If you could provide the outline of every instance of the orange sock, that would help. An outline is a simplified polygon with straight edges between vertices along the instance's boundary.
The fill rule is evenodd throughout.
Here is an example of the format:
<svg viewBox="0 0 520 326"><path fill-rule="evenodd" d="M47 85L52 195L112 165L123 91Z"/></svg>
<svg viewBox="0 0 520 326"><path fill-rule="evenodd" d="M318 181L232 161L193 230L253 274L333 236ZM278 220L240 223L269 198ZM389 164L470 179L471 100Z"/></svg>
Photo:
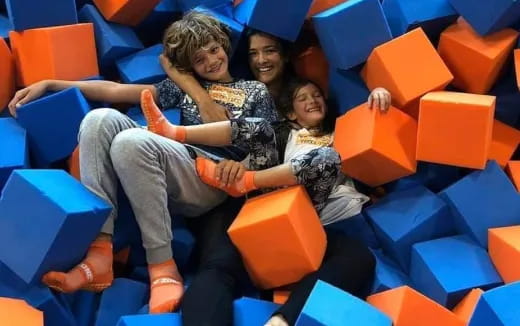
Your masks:
<svg viewBox="0 0 520 326"><path fill-rule="evenodd" d="M151 314L158 313L166 313L174 311L179 305L184 292L183 280L179 273L176 265L173 259L171 259L159 264L150 264L148 267L150 278L151 289L149 305L149 311Z"/></svg>
<svg viewBox="0 0 520 326"><path fill-rule="evenodd" d="M186 138L186 128L183 126L179 126L171 124L165 117L154 101L153 96L150 90L146 89L141 92L141 107L147 121L148 126L148 130L152 131L152 132L179 142L185 142Z"/></svg>
<svg viewBox="0 0 520 326"><path fill-rule="evenodd" d="M66 273L52 271L45 274L41 281L48 286L58 291L67 293L74 292L81 289L90 291L99 292L105 289L111 285L113 280L112 263L113 265L112 242L104 240L95 240L91 245L84 260L70 271Z"/></svg>
<svg viewBox="0 0 520 326"><path fill-rule="evenodd" d="M254 177L255 171L246 171L241 179L227 186L220 186L220 180L217 179L216 172L216 163L208 159L200 157L197 157L196 162L196 166L197 172L201 180L205 183L209 185L220 189L224 191L230 195L234 197L240 197L253 190L259 189L257 188L254 182Z"/></svg>

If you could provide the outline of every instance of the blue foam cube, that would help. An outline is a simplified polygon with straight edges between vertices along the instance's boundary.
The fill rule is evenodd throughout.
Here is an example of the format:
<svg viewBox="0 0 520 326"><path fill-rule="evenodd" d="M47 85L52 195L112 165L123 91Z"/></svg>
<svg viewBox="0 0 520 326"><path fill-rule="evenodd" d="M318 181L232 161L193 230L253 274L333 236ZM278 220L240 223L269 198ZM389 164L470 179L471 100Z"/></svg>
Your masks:
<svg viewBox="0 0 520 326"><path fill-rule="evenodd" d="M232 8L233 4L233 0L177 0L178 5L183 12L185 12L202 5L209 8L221 10L224 15L224 8L228 7ZM232 12L227 12L230 13Z"/></svg>
<svg viewBox="0 0 520 326"><path fill-rule="evenodd" d="M13 30L13 26L11 22L8 17L0 14L0 37L4 38L8 38L9 36L9 32Z"/></svg>
<svg viewBox="0 0 520 326"><path fill-rule="evenodd" d="M156 314L152 315L148 314L138 315L125 316L121 317L119 321L116 326L147 326L151 325L158 326L182 326L182 320L180 315L176 313L168 313L166 314Z"/></svg>
<svg viewBox="0 0 520 326"><path fill-rule="evenodd" d="M94 322L96 313L98 309L99 304L101 295L93 292L87 291L79 291L71 295L73 300L71 304L71 310L77 322L77 326L91 326Z"/></svg>
<svg viewBox="0 0 520 326"><path fill-rule="evenodd" d="M192 253L195 245L195 240L193 236L189 230L185 228L174 228L173 232L172 249L173 255L176 263L181 271L186 270Z"/></svg>
<svg viewBox="0 0 520 326"><path fill-rule="evenodd" d="M391 33L379 0L351 0L331 8L312 17L315 29L330 66L333 67L346 70L365 62L368 57L374 48L392 39Z"/></svg>
<svg viewBox="0 0 520 326"><path fill-rule="evenodd" d="M38 28L51 26L77 24L78 22L76 10L76 5L74 0L54 0L50 1L32 0L6 0L7 11L15 31L22 31L28 29Z"/></svg>
<svg viewBox="0 0 520 326"><path fill-rule="evenodd" d="M299 34L301 28L312 3L312 0L299 0L296 2L292 0L244 0L234 8L234 16L237 21L250 27L273 35L289 41L295 41Z"/></svg>
<svg viewBox="0 0 520 326"><path fill-rule="evenodd" d="M499 165L494 161L489 161L484 170L473 172L454 184L439 193L440 197L444 199L450 206L455 219L455 226L459 232L469 235L481 245L486 248L488 242L487 229L520 224L520 196L511 182Z"/></svg>
<svg viewBox="0 0 520 326"><path fill-rule="evenodd" d="M411 281L409 278L392 259L386 256L379 250L373 251L376 261L376 266L374 279L371 290L371 294L373 294L385 291L391 289L406 285L411 285Z"/></svg>
<svg viewBox="0 0 520 326"><path fill-rule="evenodd" d="M19 108L17 112L17 119L19 124L26 129L28 137L32 158L37 165L45 167L50 163L63 159L69 156L78 144L77 139L80 123L90 108L86 100L78 88L70 88L51 95L43 97L27 104Z"/></svg>
<svg viewBox="0 0 520 326"><path fill-rule="evenodd" d="M142 126L146 126L148 124L147 123L141 108L139 107L133 107L127 111L127 115L133 120L135 121ZM164 109L163 113L167 119L167 120L176 125L180 125L181 123L181 110L179 109L172 108L170 109Z"/></svg>
<svg viewBox="0 0 520 326"><path fill-rule="evenodd" d="M243 297L234 301L234 326L263 326L268 320L274 312L278 309L279 305L271 302L251 298Z"/></svg>
<svg viewBox="0 0 520 326"><path fill-rule="evenodd" d="M15 170L11 175L6 184L0 198L0 247L11 250L0 250L0 260L27 283L39 282L43 274L51 270L66 271L75 266L83 257L89 246L98 234L112 208L107 203L95 195L75 179L63 170Z"/></svg>
<svg viewBox="0 0 520 326"><path fill-rule="evenodd" d="M417 290L442 305L450 309L454 307L471 289L476 288L488 289L502 284L502 280L495 268L487 252L465 234L418 243L413 246L410 273L410 277Z"/></svg>
<svg viewBox="0 0 520 326"><path fill-rule="evenodd" d="M374 307L360 299L340 289L320 280L318 280L306 302L296 323L296 326L320 326L324 325L331 326L357 325L386 326L392 326L392 321L387 316Z"/></svg>
<svg viewBox="0 0 520 326"><path fill-rule="evenodd" d="M18 124L15 119L9 118L0 118L0 138L0 190L2 189L9 176L14 169L29 168L27 138L25 129Z"/></svg>
<svg viewBox="0 0 520 326"><path fill-rule="evenodd" d="M114 280L112 286L103 291L96 320L95 326L111 326L116 325L120 318L123 316L134 314L139 311L142 306L147 302L149 296L148 285L128 279L120 278Z"/></svg>
<svg viewBox="0 0 520 326"><path fill-rule="evenodd" d="M124 83L147 84L152 84L160 81L166 78L166 74L159 61L159 55L163 52L163 48L162 44L158 44L151 47L147 48L129 56L123 58L116 61L117 68Z"/></svg>
<svg viewBox="0 0 520 326"><path fill-rule="evenodd" d="M329 73L329 99L333 108L335 109L338 115L342 115L351 109L367 101L370 92L369 91L361 77L358 71L352 69L350 70L340 70L330 66Z"/></svg>
<svg viewBox="0 0 520 326"><path fill-rule="evenodd" d="M367 246L371 248L380 248L380 243L376 237L373 229L366 220L365 216L361 213L359 214L340 221L325 226L325 230L335 230L346 235L347 236L361 241Z"/></svg>
<svg viewBox="0 0 520 326"><path fill-rule="evenodd" d="M98 57L98 61L102 67L114 66L116 60L143 49L144 47L131 27L113 23L107 22L94 5L87 4L79 11L78 15L80 22L85 23L89 22L93 23Z"/></svg>
<svg viewBox="0 0 520 326"><path fill-rule="evenodd" d="M456 182L461 178L460 168L455 166L451 166L427 162L418 162L416 173L412 175L399 179L384 186L386 191L390 192L408 189L417 186L422 185L436 193Z"/></svg>
<svg viewBox="0 0 520 326"><path fill-rule="evenodd" d="M449 208L443 200L423 186L413 188L388 194L375 204L364 211L366 215L373 225L376 234L385 252L397 261L405 272L409 270L411 246L415 243L454 234L452 219Z"/></svg>
<svg viewBox="0 0 520 326"><path fill-rule="evenodd" d="M516 301L516 300L520 295L520 282L515 282L484 292L480 298L470 319L469 326L509 326L520 325L520 309Z"/></svg>

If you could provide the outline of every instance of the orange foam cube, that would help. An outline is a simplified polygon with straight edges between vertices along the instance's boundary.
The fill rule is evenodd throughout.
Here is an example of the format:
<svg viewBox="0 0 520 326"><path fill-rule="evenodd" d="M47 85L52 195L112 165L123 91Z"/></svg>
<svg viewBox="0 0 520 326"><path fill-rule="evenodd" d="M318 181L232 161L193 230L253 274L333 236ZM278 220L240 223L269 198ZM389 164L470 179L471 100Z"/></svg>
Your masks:
<svg viewBox="0 0 520 326"><path fill-rule="evenodd" d="M518 191L520 192L520 161L511 161L507 164L506 169L506 171L517 190Z"/></svg>
<svg viewBox="0 0 520 326"><path fill-rule="evenodd" d="M76 147L71 155L67 161L69 172L73 177L79 181L81 181L79 163L79 145Z"/></svg>
<svg viewBox="0 0 520 326"><path fill-rule="evenodd" d="M0 100L0 113L5 108L13 96L15 91L15 69L14 62L12 54L3 38L0 38Z"/></svg>
<svg viewBox="0 0 520 326"><path fill-rule="evenodd" d="M466 325L469 323L474 311L479 299L484 292L484 291L479 288L475 288L470 291L452 310Z"/></svg>
<svg viewBox="0 0 520 326"><path fill-rule="evenodd" d="M478 169L483 169L487 162L492 136L493 118L495 106L495 97L491 96L453 92L433 92L421 97L417 139L417 160Z"/></svg>
<svg viewBox="0 0 520 326"><path fill-rule="evenodd" d="M452 312L430 299L411 288L406 286L399 287L372 295L367 298L367 302L376 307L392 319L394 326L415 326L419 325L424 326L463 326L466 324Z"/></svg>
<svg viewBox="0 0 520 326"><path fill-rule="evenodd" d="M361 74L369 89L373 89L377 87L385 87L392 95L392 102L396 107L401 108L430 91L441 90L452 81L453 76L421 28L417 28L405 34L375 48L369 56Z"/></svg>
<svg viewBox="0 0 520 326"><path fill-rule="evenodd" d="M518 89L520 90L520 49L515 49L514 52L514 60L515 72L517 84Z"/></svg>
<svg viewBox="0 0 520 326"><path fill-rule="evenodd" d="M136 26L140 23L150 14L160 1L161 0L93 0L94 3L106 20L130 26Z"/></svg>
<svg viewBox="0 0 520 326"><path fill-rule="evenodd" d="M516 40L518 36L518 32L510 28L505 28L500 31L487 36L481 36L474 31L471 26L461 19L449 27L441 33L438 49L440 55L454 76L453 85L459 89L469 93L486 94L495 82L506 61L507 58L516 44Z"/></svg>
<svg viewBox="0 0 520 326"><path fill-rule="evenodd" d="M260 287L267 289L281 286L296 282L309 273L317 270L321 263L326 247L326 236L317 214L303 186L295 186L259 196L248 200L245 204L228 230L229 236L242 255L243 260L252 280Z"/></svg>
<svg viewBox="0 0 520 326"><path fill-rule="evenodd" d="M493 263L503 280L506 284L520 280L520 226L511 226L509 227L493 228L488 230L488 251Z"/></svg>
<svg viewBox="0 0 520 326"><path fill-rule="evenodd" d="M347 0L314 0L311 5L311 6L307 15L307 19L319 13L331 8L340 4L349 1Z"/></svg>
<svg viewBox="0 0 520 326"><path fill-rule="evenodd" d="M503 168L505 168L509 160L510 160L519 144L520 144L520 131L512 127L497 120L495 120L493 125L492 138L488 158L495 160Z"/></svg>
<svg viewBox="0 0 520 326"><path fill-rule="evenodd" d="M9 35L17 70L18 83L23 86L27 86L38 81L47 79L79 80L98 75L99 73L93 27L92 23L88 23L32 29L21 32L11 31Z"/></svg>
<svg viewBox="0 0 520 326"><path fill-rule="evenodd" d="M342 170L345 174L361 181L369 186L378 186L405 176L415 173L416 169L415 148L416 144L417 124L415 120L404 112L392 107L385 114L376 109L370 109L366 103L347 112L336 121L334 147L342 159Z"/></svg>
<svg viewBox="0 0 520 326"><path fill-rule="evenodd" d="M328 95L328 88L329 66L322 48L312 46L297 56L295 60L293 60L293 64L295 71L300 77L305 78L314 82Z"/></svg>
<svg viewBox="0 0 520 326"><path fill-rule="evenodd" d="M290 291L280 290L275 290L273 293L273 302L277 304L283 305L288 299L291 293Z"/></svg>
<svg viewBox="0 0 520 326"><path fill-rule="evenodd" d="M43 312L38 310L34 308L28 304L23 300L8 298L0 297L0 325L17 326L44 326Z"/></svg>

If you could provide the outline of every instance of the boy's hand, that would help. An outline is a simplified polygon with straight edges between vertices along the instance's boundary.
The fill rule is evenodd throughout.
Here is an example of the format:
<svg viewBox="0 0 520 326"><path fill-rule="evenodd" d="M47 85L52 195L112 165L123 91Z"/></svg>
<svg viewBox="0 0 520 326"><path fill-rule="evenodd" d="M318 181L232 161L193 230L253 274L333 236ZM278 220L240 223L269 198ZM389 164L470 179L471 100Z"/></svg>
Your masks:
<svg viewBox="0 0 520 326"><path fill-rule="evenodd" d="M23 105L40 97L46 92L48 86L48 82L44 80L44 81L37 82L31 85L16 92L14 96L8 105L9 110L12 116L16 118L16 110Z"/></svg>
<svg viewBox="0 0 520 326"><path fill-rule="evenodd" d="M226 121L231 118L231 114L228 109L221 105L211 100L205 103L201 103L198 105L201 118L204 123L216 122L221 121Z"/></svg>
<svg viewBox="0 0 520 326"><path fill-rule="evenodd" d="M380 87L373 89L368 98L368 102L369 108L374 108L374 107L378 109L382 112L387 112L391 104L391 95L389 91L384 88Z"/></svg>
<svg viewBox="0 0 520 326"><path fill-rule="evenodd" d="M216 172L216 177L220 182L221 186L227 186L232 184L241 179L246 171L246 167L241 163L236 161L230 160L223 160L217 164L215 174Z"/></svg>

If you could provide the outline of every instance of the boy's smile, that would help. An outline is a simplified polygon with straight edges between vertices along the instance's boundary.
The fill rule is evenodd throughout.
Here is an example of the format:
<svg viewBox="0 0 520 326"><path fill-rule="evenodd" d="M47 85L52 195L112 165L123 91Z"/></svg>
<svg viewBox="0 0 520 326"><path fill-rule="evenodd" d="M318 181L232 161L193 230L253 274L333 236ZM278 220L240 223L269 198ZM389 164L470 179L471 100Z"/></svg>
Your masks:
<svg viewBox="0 0 520 326"><path fill-rule="evenodd" d="M193 69L201 78L212 81L228 82L232 80L228 70L228 57L222 46L218 42L212 41L205 46L198 50L195 54L192 61Z"/></svg>

